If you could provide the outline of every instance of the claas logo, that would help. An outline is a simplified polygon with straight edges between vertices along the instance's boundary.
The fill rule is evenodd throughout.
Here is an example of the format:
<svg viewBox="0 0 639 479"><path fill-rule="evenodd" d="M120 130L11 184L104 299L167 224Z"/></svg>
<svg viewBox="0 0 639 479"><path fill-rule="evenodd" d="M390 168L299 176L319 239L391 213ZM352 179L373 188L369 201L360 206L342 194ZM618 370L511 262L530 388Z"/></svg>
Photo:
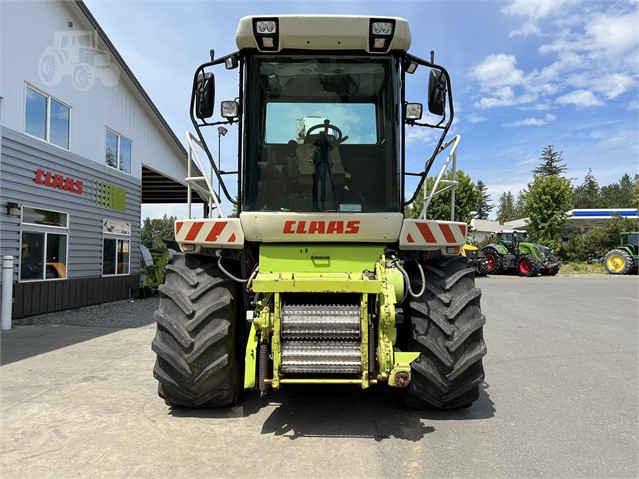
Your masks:
<svg viewBox="0 0 639 479"><path fill-rule="evenodd" d="M340 235L344 234L349 235L356 235L359 231L360 221L344 221L340 220L324 221L303 221L289 220L284 223L283 234L306 235L311 235L315 234L322 235Z"/></svg>

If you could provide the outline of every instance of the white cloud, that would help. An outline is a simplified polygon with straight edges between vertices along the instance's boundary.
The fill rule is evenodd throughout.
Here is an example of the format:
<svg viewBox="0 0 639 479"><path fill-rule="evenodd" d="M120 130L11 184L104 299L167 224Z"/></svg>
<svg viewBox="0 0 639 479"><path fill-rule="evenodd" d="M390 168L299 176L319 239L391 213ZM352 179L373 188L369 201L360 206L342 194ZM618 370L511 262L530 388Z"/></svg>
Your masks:
<svg viewBox="0 0 639 479"><path fill-rule="evenodd" d="M548 113L542 118L529 118L509 123L504 124L501 126L506 127L532 126L543 126L551 122L556 120L556 116L552 114Z"/></svg>
<svg viewBox="0 0 639 479"><path fill-rule="evenodd" d="M576 90L572 92L557 98L557 102L561 104L572 104L580 108L585 108L604 105L604 103L595 96L592 91L586 90Z"/></svg>
<svg viewBox="0 0 639 479"><path fill-rule="evenodd" d="M495 54L487 57L480 63L472 68L470 75L480 82L482 89L490 89L507 86L519 85L524 82L524 72L516 67L517 61L515 55L499 54Z"/></svg>
<svg viewBox="0 0 639 479"><path fill-rule="evenodd" d="M555 101L563 105L573 105L579 108L600 106L638 88L639 80L639 14L637 1L596 4L582 4L575 0L514 0L501 8L502 14L523 18L525 23L520 29L510 33L524 35L534 33L551 38L538 48L539 56L532 61L538 62L543 61L543 56L552 56L551 61L546 65L537 66L528 70L520 67L516 55L501 53L486 56L483 61L473 66L469 72L470 77L477 81L482 97L476 100L473 107L483 109L517 106L542 110ZM579 12L570 9L574 5L579 8Z"/></svg>
<svg viewBox="0 0 639 479"><path fill-rule="evenodd" d="M466 118L469 122L473 124L485 121L487 120L487 118L479 115L473 114L471 114L466 117Z"/></svg>
<svg viewBox="0 0 639 479"><path fill-rule="evenodd" d="M509 33L509 37L519 36L540 35L541 31L538 25L539 20L546 17L552 13L561 9L565 4L572 3L571 0L514 0L507 5L501 8L501 12L510 16L518 16L525 17L526 20L519 29L514 30Z"/></svg>
<svg viewBox="0 0 639 479"><path fill-rule="evenodd" d="M417 127L413 127L407 130L406 139L406 144L415 143L423 143L432 144L437 138L438 140L440 134L435 132L431 128Z"/></svg>

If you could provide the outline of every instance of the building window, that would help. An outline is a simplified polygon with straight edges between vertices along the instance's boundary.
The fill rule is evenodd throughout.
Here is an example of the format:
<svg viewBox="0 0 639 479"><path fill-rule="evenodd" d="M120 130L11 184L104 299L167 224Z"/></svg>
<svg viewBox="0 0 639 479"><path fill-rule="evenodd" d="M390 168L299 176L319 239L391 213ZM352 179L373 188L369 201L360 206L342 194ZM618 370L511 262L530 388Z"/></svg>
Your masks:
<svg viewBox="0 0 639 479"><path fill-rule="evenodd" d="M129 174L131 173L132 142L127 138L111 130L107 129L106 132L106 142L105 163L109 166Z"/></svg>
<svg viewBox="0 0 639 479"><path fill-rule="evenodd" d="M103 223L103 276L118 275L127 275L130 271L130 224L125 222L105 219Z"/></svg>
<svg viewBox="0 0 639 479"><path fill-rule="evenodd" d="M70 108L57 100L28 86L26 87L25 132L30 135L68 150L69 146L70 114Z"/></svg>
<svg viewBox="0 0 639 479"><path fill-rule="evenodd" d="M63 279L67 277L68 235L67 231L68 225L68 214L60 212L24 206L22 210L22 221L20 263L20 281L31 281L57 279Z"/></svg>

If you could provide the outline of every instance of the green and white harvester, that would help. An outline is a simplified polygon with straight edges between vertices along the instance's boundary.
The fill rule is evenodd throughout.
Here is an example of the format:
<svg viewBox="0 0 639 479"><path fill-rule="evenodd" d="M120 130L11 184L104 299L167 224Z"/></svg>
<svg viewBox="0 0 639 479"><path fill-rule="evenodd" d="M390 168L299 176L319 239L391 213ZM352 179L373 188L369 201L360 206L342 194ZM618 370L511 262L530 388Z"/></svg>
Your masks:
<svg viewBox="0 0 639 479"><path fill-rule="evenodd" d="M262 396L272 389L298 384L357 385L364 389L380 384L400 389L408 406L449 409L469 406L478 399L484 378L482 359L486 352L479 290L475 287L474 272L459 253L466 238L467 224L453 221L454 195L450 222L429 220L426 209L436 191L455 191L456 148L460 137L446 140L454 116L449 74L443 67L408 53L411 38L407 21L402 18L329 15L274 15L241 18L236 37L238 52L209 60L195 71L190 112L197 136L188 135L190 150L188 187L208 201L208 217L177 220L174 233L181 251L166 268L166 283L160 286L160 308L155 314L157 333L152 346L157 358L153 374L159 383L159 395L170 405L188 407L222 407L234 404L243 388L259 391ZM237 127L239 154L235 171L223 171L216 163L203 135L207 127ZM221 102L220 120L214 121L215 68L238 69L239 88L234 100ZM405 156L408 129L421 127L438 132L438 140L419 166ZM418 219L406 219L404 209L415 200L439 153L445 152L434 190L425 194L425 206ZM427 68L423 88L428 110L406 100L406 86L417 67ZM220 195L233 205L238 214L227 218L220 207ZM231 192L222 179L235 174ZM206 165L199 158L204 150Z"/></svg>

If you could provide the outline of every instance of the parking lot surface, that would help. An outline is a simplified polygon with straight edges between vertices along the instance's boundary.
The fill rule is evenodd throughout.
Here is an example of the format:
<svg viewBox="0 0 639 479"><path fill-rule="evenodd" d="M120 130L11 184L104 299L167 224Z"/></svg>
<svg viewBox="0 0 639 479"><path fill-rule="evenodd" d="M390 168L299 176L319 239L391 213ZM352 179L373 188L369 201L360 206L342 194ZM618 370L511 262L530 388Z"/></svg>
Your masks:
<svg viewBox="0 0 639 479"><path fill-rule="evenodd" d="M291 478L312 477L352 478L403 477L637 477L639 473L638 442L638 336L639 282L636 277L550 278L487 277L476 281L483 291L482 305L487 321L484 332L489 351L484 360L486 379L479 401L468 409L446 412L406 410L399 405L395 389L379 387L364 391L354 387L287 387L261 398L249 391L237 407L220 410L169 409L158 396L152 370L155 358L150 346L155 330L148 312L154 309L157 298L116 305L113 314L135 316L134 328L115 327L52 325L57 320L23 322L1 336L0 397L0 478L60 477L160 478L265 477Z"/></svg>

